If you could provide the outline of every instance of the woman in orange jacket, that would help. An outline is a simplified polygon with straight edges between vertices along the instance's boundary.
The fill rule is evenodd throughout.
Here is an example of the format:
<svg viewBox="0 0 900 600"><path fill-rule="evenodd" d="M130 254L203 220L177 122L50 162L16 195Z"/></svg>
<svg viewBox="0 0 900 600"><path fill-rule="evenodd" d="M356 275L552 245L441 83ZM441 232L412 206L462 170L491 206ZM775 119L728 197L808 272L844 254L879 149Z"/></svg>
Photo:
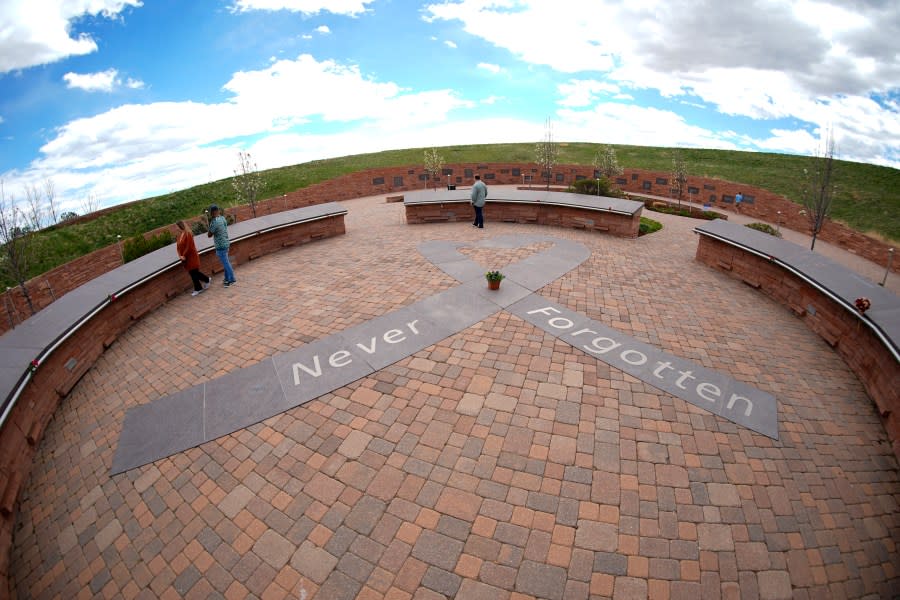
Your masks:
<svg viewBox="0 0 900 600"><path fill-rule="evenodd" d="M176 224L181 231L177 239L176 247L178 255L183 267L187 270L192 280L194 286L194 290L191 296L196 296L201 293L209 287L210 278L200 271L200 261L198 252L196 248L192 232L188 229L183 221L179 220Z"/></svg>

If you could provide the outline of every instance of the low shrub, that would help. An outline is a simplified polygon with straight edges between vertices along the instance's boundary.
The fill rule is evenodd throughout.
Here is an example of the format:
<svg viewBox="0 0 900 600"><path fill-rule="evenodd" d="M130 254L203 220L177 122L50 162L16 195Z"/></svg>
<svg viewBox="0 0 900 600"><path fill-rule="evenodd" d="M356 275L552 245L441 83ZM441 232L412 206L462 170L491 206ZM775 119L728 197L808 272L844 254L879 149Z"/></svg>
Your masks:
<svg viewBox="0 0 900 600"><path fill-rule="evenodd" d="M745 225L746 227L771 235L780 238L782 237L782 234L775 228L769 224L760 222L754 222Z"/></svg>
<svg viewBox="0 0 900 600"><path fill-rule="evenodd" d="M640 217L639 236L641 236L658 231L664 226L659 222L645 217Z"/></svg>
<svg viewBox="0 0 900 600"><path fill-rule="evenodd" d="M722 216L713 211L705 211L695 210L685 207L679 208L675 206L667 205L661 206L659 202L651 204L645 204L645 208L651 211L698 219L709 220L714 220Z"/></svg>
<svg viewBox="0 0 900 600"><path fill-rule="evenodd" d="M125 241L123 251L123 258L125 263L132 261L144 255L175 242L175 236L167 230L146 240L143 235L138 235Z"/></svg>
<svg viewBox="0 0 900 600"><path fill-rule="evenodd" d="M577 181L567 189L568 192L589 195L622 198L626 196L605 177L598 179L592 179L588 178Z"/></svg>

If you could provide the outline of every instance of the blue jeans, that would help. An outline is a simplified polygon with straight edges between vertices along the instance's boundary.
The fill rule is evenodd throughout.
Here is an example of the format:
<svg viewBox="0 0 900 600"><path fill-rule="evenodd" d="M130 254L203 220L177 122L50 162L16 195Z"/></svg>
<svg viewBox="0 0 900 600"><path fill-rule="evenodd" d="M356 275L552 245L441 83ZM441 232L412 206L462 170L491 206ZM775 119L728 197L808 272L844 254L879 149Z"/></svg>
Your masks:
<svg viewBox="0 0 900 600"><path fill-rule="evenodd" d="M224 268L224 272L225 282L234 282L235 280L234 273L228 257L229 250L227 249L216 249L216 254Z"/></svg>

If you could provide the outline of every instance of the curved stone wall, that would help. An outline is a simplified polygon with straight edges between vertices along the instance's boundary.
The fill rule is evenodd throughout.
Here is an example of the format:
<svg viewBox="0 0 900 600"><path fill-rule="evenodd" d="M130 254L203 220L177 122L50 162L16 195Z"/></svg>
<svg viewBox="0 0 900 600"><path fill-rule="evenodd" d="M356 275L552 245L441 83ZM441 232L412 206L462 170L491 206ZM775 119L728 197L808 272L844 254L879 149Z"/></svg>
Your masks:
<svg viewBox="0 0 900 600"><path fill-rule="evenodd" d="M423 189L432 184L421 166L404 166L360 171L315 184L283 195L258 202L256 208L257 214L265 215L310 205L374 195ZM686 199L710 204L717 210L734 210L733 197L739 191L744 194L743 214L771 222L780 222L783 227L803 232L808 231L808 223L800 206L779 195L760 188L718 179L690 176L686 187L697 192L688 195ZM113 245L67 263L29 281L27 285L35 305L38 310L85 282L122 264L120 245ZM475 172L481 173L487 185L506 184L540 183L540 170L534 163L466 163L446 165L440 185L446 185L448 171L454 184L469 185ZM867 236L841 224L828 221L819 238L883 266L886 266L888 244ZM668 173L626 168L623 175L616 180L624 191L669 196ZM22 293L17 287L1 294L4 315L0 319L0 334L27 318L28 312ZM568 186L577 180L595 176L592 167L576 165L559 165L554 172L554 186ZM226 210L240 220L252 218L250 206L242 205ZM893 272L900 273L900 259L893 262ZM152 235L174 226L166 226L147 233Z"/></svg>
<svg viewBox="0 0 900 600"><path fill-rule="evenodd" d="M40 354L40 359L35 369L18 380L19 396L7 397L3 405L5 419L0 427L0 599L8 596L9 551L19 493L30 472L33 458L45 429L59 404L104 351L138 319L190 288L190 280L177 260L171 246L156 252L172 255L162 260L169 265L159 270L154 266L149 267L151 274L134 281L123 281L107 299L100 297L72 304L88 308L68 315L53 314L49 326L61 332ZM347 213L336 204L334 210L318 212L330 214L312 219L296 214L284 219L262 218L232 233L231 262L236 265L290 246L345 233L343 215ZM198 248L201 252L201 269L207 273L221 272L221 267L207 240L198 238ZM27 365L32 355L27 350L0 344L0 350L6 360L18 354L22 364ZM148 255L137 260L159 261L159 257ZM13 368L4 366L1 370L8 371Z"/></svg>

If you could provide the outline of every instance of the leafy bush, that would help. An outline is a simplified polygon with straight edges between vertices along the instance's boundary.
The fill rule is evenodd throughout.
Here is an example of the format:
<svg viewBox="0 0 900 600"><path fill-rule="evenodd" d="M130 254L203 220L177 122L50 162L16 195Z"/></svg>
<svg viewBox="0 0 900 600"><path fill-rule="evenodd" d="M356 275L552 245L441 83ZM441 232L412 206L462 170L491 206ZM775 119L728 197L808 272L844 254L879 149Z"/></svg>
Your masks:
<svg viewBox="0 0 900 600"><path fill-rule="evenodd" d="M747 227L779 238L783 236L777 229L770 225L766 223L758 222L755 222L744 225Z"/></svg>
<svg viewBox="0 0 900 600"><path fill-rule="evenodd" d="M624 194L605 177L601 177L599 180L590 178L579 180L569 187L567 191L574 193L590 195L623 198ZM598 185L599 187L599 195L598 192Z"/></svg>
<svg viewBox="0 0 900 600"><path fill-rule="evenodd" d="M662 229L663 225L659 222L645 217L640 217L639 236L640 236L655 232Z"/></svg>
<svg viewBox="0 0 900 600"><path fill-rule="evenodd" d="M163 231L163 232L146 240L142 235L138 235L125 241L123 252L125 264L144 255L175 242L173 234L169 231Z"/></svg>

